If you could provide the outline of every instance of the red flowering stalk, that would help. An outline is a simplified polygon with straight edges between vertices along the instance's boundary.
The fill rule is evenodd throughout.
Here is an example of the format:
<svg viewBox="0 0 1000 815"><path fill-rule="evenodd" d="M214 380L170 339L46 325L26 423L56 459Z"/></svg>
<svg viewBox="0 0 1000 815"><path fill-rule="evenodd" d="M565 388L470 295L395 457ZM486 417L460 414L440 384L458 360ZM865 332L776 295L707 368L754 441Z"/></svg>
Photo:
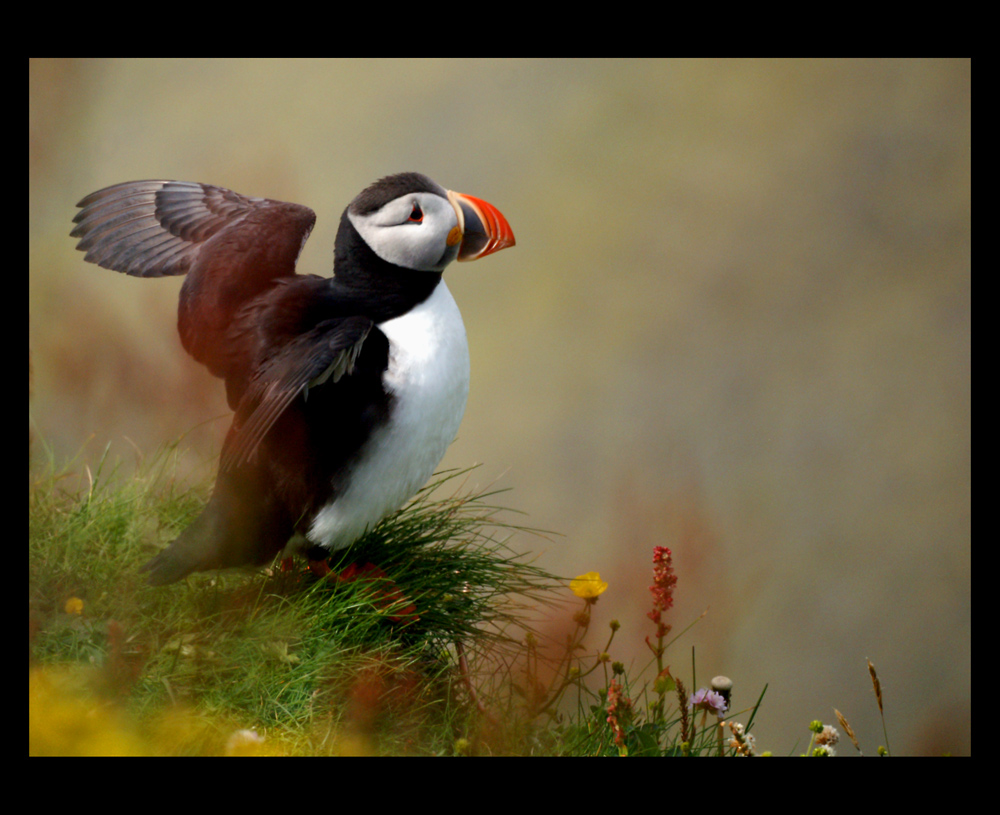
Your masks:
<svg viewBox="0 0 1000 815"><path fill-rule="evenodd" d="M608 711L607 722L611 727L614 734L614 739L619 751L619 756L627 756L628 752L625 742L624 726L632 714L632 701L624 695L622 687L618 683L617 679L612 679L609 685L607 693L608 703L607 713Z"/></svg>
<svg viewBox="0 0 1000 815"><path fill-rule="evenodd" d="M662 659L664 651L663 641L672 627L663 621L663 613L671 608L673 604L673 591L678 579L673 570L671 549L658 546L654 548L653 560L654 566L654 584L649 587L654 599L653 608L647 615L656 625L657 645L653 645L647 635L646 642L657 658L659 672L663 670Z"/></svg>

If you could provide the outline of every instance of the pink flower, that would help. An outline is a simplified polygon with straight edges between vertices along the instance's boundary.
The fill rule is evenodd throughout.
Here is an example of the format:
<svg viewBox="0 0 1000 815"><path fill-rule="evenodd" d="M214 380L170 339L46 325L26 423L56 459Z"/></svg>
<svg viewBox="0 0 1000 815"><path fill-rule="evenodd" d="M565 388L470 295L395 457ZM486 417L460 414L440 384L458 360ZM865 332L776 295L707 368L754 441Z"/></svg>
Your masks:
<svg viewBox="0 0 1000 815"><path fill-rule="evenodd" d="M723 714L727 708L727 704L721 694L707 688L701 688L692 695L690 699L690 706L692 710L701 709L712 712L719 716Z"/></svg>
<svg viewBox="0 0 1000 815"><path fill-rule="evenodd" d="M615 742L621 755L626 755L624 724L632 709L632 701L623 694L621 685L619 685L616 679L612 679L607 691L608 705L607 710L608 714L607 721L613 730Z"/></svg>

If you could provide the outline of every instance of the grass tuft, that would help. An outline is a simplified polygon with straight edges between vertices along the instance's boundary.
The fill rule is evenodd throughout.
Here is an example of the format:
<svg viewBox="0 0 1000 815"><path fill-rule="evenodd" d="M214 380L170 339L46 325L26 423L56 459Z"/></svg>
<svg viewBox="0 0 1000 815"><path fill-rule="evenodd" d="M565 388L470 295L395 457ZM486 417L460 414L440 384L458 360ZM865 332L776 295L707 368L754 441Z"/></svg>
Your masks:
<svg viewBox="0 0 1000 815"><path fill-rule="evenodd" d="M467 678L458 670L459 654L497 654L516 645L509 631L520 631L527 608L547 600L560 581L511 552L506 543L510 535L527 529L501 519L502 508L493 502L498 493L468 486L468 470L441 473L405 507L330 561L331 572L321 578L301 563L276 563L266 569L204 573L162 590L146 587L138 568L161 546L173 539L203 507L209 489L184 490L175 480L176 448L164 448L127 478L103 456L95 470L75 464L57 470L51 462L32 479L29 492L29 575L30 657L36 667L61 666L58 672L37 675L31 693L41 695L72 683L85 699L113 702L149 739L122 738L130 752L175 753L225 752L224 732L268 733L267 744L292 753L451 753L461 720L472 715ZM175 739L162 742L165 716L176 722L180 710L186 727L167 727ZM32 724L48 733L44 714Z"/></svg>

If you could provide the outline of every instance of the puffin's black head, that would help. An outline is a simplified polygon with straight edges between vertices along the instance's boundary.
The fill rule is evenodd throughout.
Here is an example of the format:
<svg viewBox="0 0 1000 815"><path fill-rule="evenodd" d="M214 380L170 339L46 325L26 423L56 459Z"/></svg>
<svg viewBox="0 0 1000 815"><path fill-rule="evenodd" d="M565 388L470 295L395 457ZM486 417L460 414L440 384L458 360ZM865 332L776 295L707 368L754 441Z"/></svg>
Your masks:
<svg viewBox="0 0 1000 815"><path fill-rule="evenodd" d="M337 259L353 253L350 246L358 236L378 258L394 266L409 270L441 273L452 260L474 260L515 244L513 232L503 215L493 206L477 198L447 190L422 174L409 172L386 177L374 183L359 194L345 211L337 238Z"/></svg>

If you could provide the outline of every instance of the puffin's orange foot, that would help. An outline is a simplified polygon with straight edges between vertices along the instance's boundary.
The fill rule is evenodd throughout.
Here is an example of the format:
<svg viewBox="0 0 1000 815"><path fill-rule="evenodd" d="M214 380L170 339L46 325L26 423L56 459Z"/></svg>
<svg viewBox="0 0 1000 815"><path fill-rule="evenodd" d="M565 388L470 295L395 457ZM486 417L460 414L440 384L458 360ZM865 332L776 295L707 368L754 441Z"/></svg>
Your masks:
<svg viewBox="0 0 1000 815"><path fill-rule="evenodd" d="M329 566L326 560L308 560L308 569L318 578L324 578L331 574L332 571Z"/></svg>
<svg viewBox="0 0 1000 815"><path fill-rule="evenodd" d="M362 580L373 584L376 605L383 610L390 610L389 619L397 623L402 621L415 622L420 618L416 613L416 606L407 599L393 581L376 564L368 563L361 566L353 562L338 573L328 569L327 579L335 579L339 582L350 582Z"/></svg>

